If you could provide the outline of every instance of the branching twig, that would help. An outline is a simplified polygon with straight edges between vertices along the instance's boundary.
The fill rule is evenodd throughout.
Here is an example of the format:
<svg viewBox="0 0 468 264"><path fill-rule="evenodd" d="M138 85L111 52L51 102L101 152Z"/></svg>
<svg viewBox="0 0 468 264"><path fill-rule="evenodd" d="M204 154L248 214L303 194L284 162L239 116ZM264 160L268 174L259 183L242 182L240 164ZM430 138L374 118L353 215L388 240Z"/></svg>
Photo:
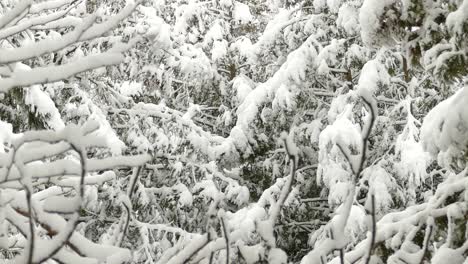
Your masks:
<svg viewBox="0 0 468 264"><path fill-rule="evenodd" d="M86 157L84 151L73 143L69 142L71 148L79 154L81 167L81 176L78 194L78 200L79 204L72 218L69 222L70 228L68 229L68 233L64 234L61 243L60 243L48 253L40 255L36 261L34 258L33 253L35 245L34 228L34 219L32 207L32 201L31 184L27 186L23 184L26 194L28 212L24 215L29 218L30 239L29 243L28 263L41 263L53 257L68 241L72 235L78 223L79 215L81 208L81 200L84 195L84 183L86 172ZM27 143L35 141L41 141L44 139L37 133L34 132L24 137L13 145L12 162L8 165L6 177L7 177L14 163L22 172L24 164L22 159L18 159L19 149ZM22 174L22 180L31 181L30 176ZM68 141L67 138L61 138L56 140L57 142L64 141Z"/></svg>
<svg viewBox="0 0 468 264"><path fill-rule="evenodd" d="M51 258L58 252L67 244L74 232L79 222L79 217L81 209L81 202L84 195L85 189L84 191L85 182L84 184L86 173L86 155L84 151L76 145L74 143L70 143L71 147L79 154L81 166L81 170L80 183L78 195L79 195L78 200L79 205L78 205L73 217L68 224L72 226L69 228L69 232L65 234L62 242L50 252L46 255L35 262L40 264L46 261Z"/></svg>

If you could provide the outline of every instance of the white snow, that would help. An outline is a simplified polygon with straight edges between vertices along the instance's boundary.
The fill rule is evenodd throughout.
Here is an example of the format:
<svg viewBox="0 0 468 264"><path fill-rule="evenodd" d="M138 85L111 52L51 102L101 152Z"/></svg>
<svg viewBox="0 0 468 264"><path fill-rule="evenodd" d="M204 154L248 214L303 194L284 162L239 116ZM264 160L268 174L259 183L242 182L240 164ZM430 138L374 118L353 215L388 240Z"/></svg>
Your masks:
<svg viewBox="0 0 468 264"><path fill-rule="evenodd" d="M452 12L447 16L446 20L446 24L448 28L449 28L461 36L463 33L463 26L466 25L466 21L468 20L468 0L463 0L456 11Z"/></svg>
<svg viewBox="0 0 468 264"><path fill-rule="evenodd" d="M254 56L253 54L254 48L253 50L253 45L250 39L244 36L243 36L239 38L229 46L231 47L229 48L237 50L240 54L242 56L248 59L250 59Z"/></svg>
<svg viewBox="0 0 468 264"><path fill-rule="evenodd" d="M331 12L336 13L337 13L340 7L342 0L327 0L327 5Z"/></svg>
<svg viewBox="0 0 468 264"><path fill-rule="evenodd" d="M223 28L221 25L221 21L216 20L205 35L204 40L203 42L206 47L215 41L219 40L223 40L223 37L225 33Z"/></svg>
<svg viewBox="0 0 468 264"><path fill-rule="evenodd" d="M468 88L465 86L459 90L453 95L440 103L429 112L424 119L421 129L421 141L424 148L433 155L438 157L439 164L448 164L451 160L452 157L456 157L462 153L459 152L465 150L468 143L468 111L466 111L466 107L468 104Z"/></svg>
<svg viewBox="0 0 468 264"><path fill-rule="evenodd" d="M246 76L241 74L241 75L236 76L233 80L233 85L232 83L233 88L236 92L237 99L239 103L242 103L244 100L252 90L252 86L253 84L251 80Z"/></svg>
<svg viewBox="0 0 468 264"><path fill-rule="evenodd" d="M228 44L226 40L217 40L213 42L213 47L211 51L212 53L211 59L216 62L217 61L223 58L227 55Z"/></svg>
<svg viewBox="0 0 468 264"><path fill-rule="evenodd" d="M345 233L347 237L351 243L354 243L360 240L361 236L366 233L366 232L369 228L365 220L366 220L366 214L364 209L360 206L353 205L351 208L350 214L348 219L346 223L345 232Z"/></svg>
<svg viewBox="0 0 468 264"><path fill-rule="evenodd" d="M13 88L24 91L24 104L43 119L51 130L12 133L23 128L12 121L0 121L0 248L14 247L26 253L11 257L10 263L27 263L29 221L24 189L31 190L36 234L33 263L57 245L64 244L68 232L73 232L68 245L57 252L49 262L98 263L207 263L212 255L215 263L235 263L241 255L247 263L287 264L291 253L276 247L294 241L297 237L283 237L279 222L293 228L301 224L313 225L310 235L308 253L303 254L301 264L340 263L337 249L345 249L345 263L362 263L369 249L371 238L369 204L371 194L375 194L377 225L375 242L390 249L387 263L420 263L424 246L414 243L414 236L432 229L443 237L432 237L428 248L432 263L465 263L467 243L457 249L452 243L454 227L467 213L467 169L457 174L457 164L465 167L468 142L468 92L465 75L447 84L432 74L445 69L453 56L466 56L461 38L468 18L468 0L459 0L448 3L425 1L423 25L409 25L405 30L420 42L423 68L411 68L412 81L408 83L401 69L403 54L413 47L397 36L398 45L388 49L384 40L395 36L382 31L387 21L412 19L411 0L316 0L304 2L282 0L252 1L238 0L130 1L120 12L104 4L95 15L87 14L86 1L60 0L7 0L0 6L0 59L0 108L15 117L16 106L7 101ZM108 214L109 203L116 203L140 210L132 212L130 225L140 237L135 245L131 236L121 247L111 246L122 241L126 213ZM106 226L99 242L93 243L84 236L88 222L73 230L83 209L86 219L105 221ZM283 213L291 209L310 218L300 199L328 203L328 208L316 207L318 218L301 220ZM357 173L369 125L379 113L370 141L362 175ZM274 184L260 187L243 174L255 173L258 168ZM427 112L426 98L433 104L449 91L456 93L433 108L420 124L420 114ZM321 193L306 198L315 179ZM135 194L124 192L125 184L136 181ZM434 80L444 84L434 89L419 89ZM433 43L431 32L443 31L439 43ZM236 65L236 75L232 80L227 75L229 65ZM446 229L433 220L446 217L449 223ZM166 198L175 206L168 211L160 200ZM297 177L293 178L289 166L299 166ZM147 208L157 212L143 221ZM444 23L434 23L438 15L447 17ZM115 170L121 167L134 167L130 178L127 170ZM431 163L434 156L439 160L440 170ZM384 263L377 255L369 263ZM125 61L118 69L106 68ZM226 230L221 230L219 220L225 221ZM58 235L45 236L49 228ZM437 179L438 185L428 184L431 178ZM79 185L84 170L84 189ZM143 178L136 179L141 165ZM259 155L265 144L268 151ZM134 152L151 154L125 155ZM82 163L79 153L87 157Z"/></svg>
<svg viewBox="0 0 468 264"><path fill-rule="evenodd" d="M187 33L187 29L190 27L189 20L198 15L199 8L198 7L196 1L190 1L189 4L185 4L181 5L176 8L175 13L176 21L173 27L174 32L177 34L183 34Z"/></svg>
<svg viewBox="0 0 468 264"><path fill-rule="evenodd" d="M313 0L313 6L316 12L319 12L327 6L327 0Z"/></svg>
<svg viewBox="0 0 468 264"><path fill-rule="evenodd" d="M407 113L407 123L402 132L397 138L395 145L395 153L400 156L400 161L395 166L396 170L403 181L408 182L408 192L415 196L415 188L420 186L427 177L426 169L429 165L431 160L430 156L424 151L422 146L419 142L419 130L417 126L419 123L412 115L410 111L411 98L409 98L404 101Z"/></svg>
<svg viewBox="0 0 468 264"><path fill-rule="evenodd" d="M272 248L269 253L268 258L268 263L271 264L286 264L288 263L287 258L287 254L282 250L278 248Z"/></svg>
<svg viewBox="0 0 468 264"><path fill-rule="evenodd" d="M273 109L284 109L291 110L294 105L294 96L286 85L280 85L275 94L273 101L272 100Z"/></svg>
<svg viewBox="0 0 468 264"><path fill-rule="evenodd" d="M274 75L264 83L260 84L248 94L239 106L237 110L238 120L237 118L236 128L245 131L249 131L249 126L255 118L261 104L272 100L281 86L286 85L300 84L305 78L306 70L310 67L317 55L317 53L313 45L314 41L314 37L310 37L297 49L290 53L286 61Z"/></svg>
<svg viewBox="0 0 468 264"><path fill-rule="evenodd" d="M392 181L392 177L383 167L376 165L366 169L364 172L364 179L368 179L370 190L370 192L375 194L375 203L376 215L379 216L387 213L393 203L392 194L395 194L396 190L396 182Z"/></svg>
<svg viewBox="0 0 468 264"><path fill-rule="evenodd" d="M341 26L348 34L353 35L360 32L359 17L359 13L356 7L353 6L348 4L349 5L345 4L339 8L337 20L337 25Z"/></svg>
<svg viewBox="0 0 468 264"><path fill-rule="evenodd" d="M361 29L361 36L364 43L368 45L372 45L379 41L379 36L378 38L377 32L381 26L381 22L380 18L383 14L385 8L395 3L397 0L364 0L359 12L359 22Z"/></svg>
<svg viewBox="0 0 468 264"><path fill-rule="evenodd" d="M390 80L390 77L384 65L378 61L378 58L373 60L369 61L363 66L358 83L357 91L359 95L363 97L371 103L370 97L378 92L379 85L389 84Z"/></svg>
<svg viewBox="0 0 468 264"><path fill-rule="evenodd" d="M119 89L122 95L127 96L136 96L141 94L142 92L142 84L137 82L132 81L124 81L119 87Z"/></svg>
<svg viewBox="0 0 468 264"><path fill-rule="evenodd" d="M48 94L43 91L39 85L34 85L26 89L25 102L26 105L30 106L32 111L36 111L43 116L47 120L47 124L54 130L59 130L65 127L60 114L54 103Z"/></svg>
<svg viewBox="0 0 468 264"><path fill-rule="evenodd" d="M11 124L0 120L0 153L5 153L5 148L4 150L5 145L9 145L12 139L13 135L12 129L13 129Z"/></svg>
<svg viewBox="0 0 468 264"><path fill-rule="evenodd" d="M327 64L325 59L322 59L320 62L319 67L317 69L317 73L321 75L325 75L329 74L329 68Z"/></svg>
<svg viewBox="0 0 468 264"><path fill-rule="evenodd" d="M230 0L220 0L219 2L221 6L225 7L229 7L232 6L232 1Z"/></svg>
<svg viewBox="0 0 468 264"><path fill-rule="evenodd" d="M352 149L356 151L360 151L362 147L362 143L360 129L358 125L354 124L349 119L353 105L347 105L344 112L339 115L332 125L327 126L321 133L319 137L319 162L317 172L317 180L318 184L324 183L328 187L333 189L332 194L328 197L331 204L341 203L346 195L347 187L351 175L350 172L356 169L348 166L346 159L342 152L343 150L350 158L354 158L350 154ZM343 185L335 185L340 182Z"/></svg>
<svg viewBox="0 0 468 264"><path fill-rule="evenodd" d="M252 21L253 19L253 17L250 11L250 10L249 6L243 3L239 2L236 1L234 5L233 16L234 20L237 21L242 24L246 24Z"/></svg>
<svg viewBox="0 0 468 264"><path fill-rule="evenodd" d="M436 254L432 257L431 262L433 264L444 264L448 263L457 264L463 264L465 258L462 253L458 250L451 249L451 248L444 247L439 249L438 249Z"/></svg>

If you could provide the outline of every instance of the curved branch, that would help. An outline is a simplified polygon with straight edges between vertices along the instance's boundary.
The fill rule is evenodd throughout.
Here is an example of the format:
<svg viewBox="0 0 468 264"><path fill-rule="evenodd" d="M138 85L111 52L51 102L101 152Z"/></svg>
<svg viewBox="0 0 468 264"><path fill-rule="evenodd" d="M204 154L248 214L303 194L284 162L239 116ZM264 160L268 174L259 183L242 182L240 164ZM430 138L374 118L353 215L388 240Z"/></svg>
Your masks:
<svg viewBox="0 0 468 264"><path fill-rule="evenodd" d="M367 130L363 131L362 147L361 154L360 162L355 174L355 180L356 182L358 178L364 168L364 164L367 157L367 147L369 139L370 134L374 126L377 115L376 111L377 109L375 101L373 102L368 101L365 97L361 97L364 102L369 109L370 113L370 120L368 125L367 126Z"/></svg>
<svg viewBox="0 0 468 264"><path fill-rule="evenodd" d="M291 191L295 178L298 163L298 159L296 147L291 145L293 144L292 139L288 138L283 138L284 140L285 148L290 161L290 173L289 178L282 190L279 198L277 203L273 209L271 214L270 219L273 225L275 224L278 217L281 209L284 203Z"/></svg>
<svg viewBox="0 0 468 264"><path fill-rule="evenodd" d="M429 225L426 231L426 234L423 247L424 247L422 256L420 261L419 264L423 264L424 263L424 259L426 254L428 250L429 244L429 242L431 238L433 227L432 225Z"/></svg>
<svg viewBox="0 0 468 264"><path fill-rule="evenodd" d="M124 238L129 226L131 219L131 210L127 204L126 203L122 203L124 208L126 211L126 218L123 230L120 236L120 238L118 242L118 246L120 247L122 245Z"/></svg>

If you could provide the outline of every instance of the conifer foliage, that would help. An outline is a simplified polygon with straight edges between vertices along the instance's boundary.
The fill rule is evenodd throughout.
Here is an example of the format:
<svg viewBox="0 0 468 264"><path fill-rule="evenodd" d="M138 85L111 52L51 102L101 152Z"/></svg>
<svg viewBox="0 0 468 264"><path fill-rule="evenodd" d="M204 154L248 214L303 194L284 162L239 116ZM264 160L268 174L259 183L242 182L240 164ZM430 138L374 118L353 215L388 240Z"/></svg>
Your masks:
<svg viewBox="0 0 468 264"><path fill-rule="evenodd" d="M468 264L468 0L209 0L117 0L8 0L0 2L0 260L7 263L234 263L313 264L317 263Z"/></svg>

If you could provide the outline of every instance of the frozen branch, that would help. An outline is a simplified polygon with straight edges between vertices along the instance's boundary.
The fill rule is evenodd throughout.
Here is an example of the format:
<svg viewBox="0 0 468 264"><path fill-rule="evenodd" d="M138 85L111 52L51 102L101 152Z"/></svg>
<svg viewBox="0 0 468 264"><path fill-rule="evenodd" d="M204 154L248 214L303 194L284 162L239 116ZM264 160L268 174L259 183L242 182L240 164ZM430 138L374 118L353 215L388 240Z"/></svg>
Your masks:
<svg viewBox="0 0 468 264"><path fill-rule="evenodd" d="M296 145L295 145L291 136L284 133L282 136L287 155L288 155L290 166L290 173L286 183L283 187L279 198L277 202L273 207L271 211L270 220L272 225L274 226L276 222L279 215L281 209L292 189L297 168L298 158L298 151Z"/></svg>
<svg viewBox="0 0 468 264"><path fill-rule="evenodd" d="M26 0L18 3L14 8L10 10L6 13L0 18L0 29L4 28L7 25L11 22L20 17L22 13L29 9L32 3L32 0Z"/></svg>
<svg viewBox="0 0 468 264"><path fill-rule="evenodd" d="M375 195L372 193L370 196L370 200L371 206L370 204L371 210L372 211L367 213L371 215L372 228L371 226L371 239L370 243L369 250L368 254L366 255L365 264L369 264L372 256L375 245L376 233L376 224L375 205Z"/></svg>
<svg viewBox="0 0 468 264"><path fill-rule="evenodd" d="M229 234L226 225L224 217L221 217L220 219L223 232L224 237L226 242L226 264L229 264L230 260L230 249Z"/></svg>

